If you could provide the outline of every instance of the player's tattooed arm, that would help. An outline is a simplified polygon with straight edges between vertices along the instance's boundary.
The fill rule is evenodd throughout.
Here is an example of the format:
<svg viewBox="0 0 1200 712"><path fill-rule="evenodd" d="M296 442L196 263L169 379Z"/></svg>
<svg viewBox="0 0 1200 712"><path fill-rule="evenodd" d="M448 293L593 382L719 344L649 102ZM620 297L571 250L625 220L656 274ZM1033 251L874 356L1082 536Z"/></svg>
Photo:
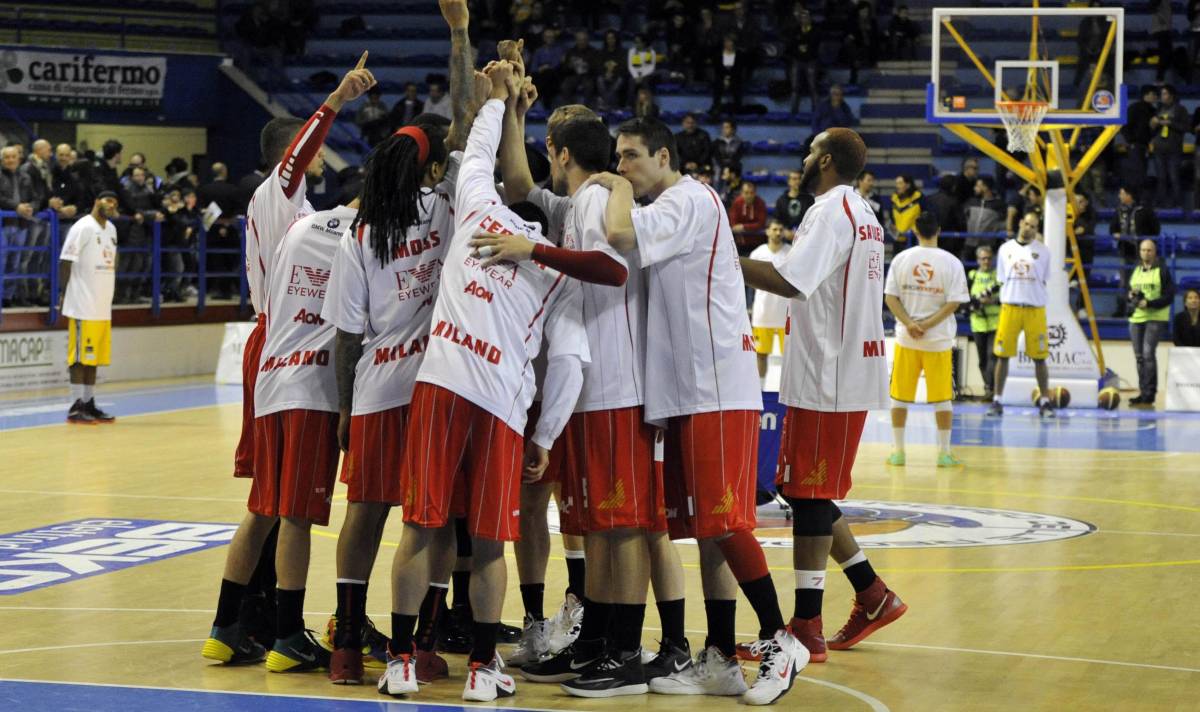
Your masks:
<svg viewBox="0 0 1200 712"><path fill-rule="evenodd" d="M792 298L798 295L799 291L778 272L772 263L761 260L752 260L746 257L739 258L745 283L755 289L769 292L787 298Z"/></svg>
<svg viewBox="0 0 1200 712"><path fill-rule="evenodd" d="M449 84L453 119L446 141L447 149L451 151L464 150L472 119L479 107L475 97L473 74L475 57L468 34L469 16L466 0L439 0L439 6L451 32L450 77Z"/></svg>
<svg viewBox="0 0 1200 712"><path fill-rule="evenodd" d="M357 364L363 352L362 335L348 332L338 329L336 336L334 362L338 396L339 413L338 436L339 445L343 451L348 450L350 421Z"/></svg>

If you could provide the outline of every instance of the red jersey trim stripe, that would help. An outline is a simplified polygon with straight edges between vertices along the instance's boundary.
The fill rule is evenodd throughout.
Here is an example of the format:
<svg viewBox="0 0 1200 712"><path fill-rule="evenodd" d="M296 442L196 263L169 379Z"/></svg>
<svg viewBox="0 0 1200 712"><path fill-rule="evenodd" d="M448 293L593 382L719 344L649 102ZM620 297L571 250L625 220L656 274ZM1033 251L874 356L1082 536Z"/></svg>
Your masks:
<svg viewBox="0 0 1200 712"><path fill-rule="evenodd" d="M720 199L711 187L705 186L716 208L717 218L711 249L707 275L706 298L706 316L709 333L711 355L713 364L714 382L717 392L717 398L720 402L720 388L715 347L715 341L713 335L711 317L711 292L713 271L720 232L721 214Z"/></svg>

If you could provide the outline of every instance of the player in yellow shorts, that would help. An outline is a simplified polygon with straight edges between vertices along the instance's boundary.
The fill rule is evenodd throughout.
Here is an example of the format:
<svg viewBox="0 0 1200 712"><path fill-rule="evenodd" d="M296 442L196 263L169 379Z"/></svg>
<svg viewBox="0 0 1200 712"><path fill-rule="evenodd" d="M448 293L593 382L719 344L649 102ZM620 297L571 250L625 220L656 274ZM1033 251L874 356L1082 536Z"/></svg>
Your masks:
<svg viewBox="0 0 1200 712"><path fill-rule="evenodd" d="M768 366L768 360L777 339L782 353L787 315L787 299L762 290L757 290L753 301L751 321L760 379L765 379ZM766 230L767 242L751 252L750 259L772 262L780 255L786 255L791 246L784 242L784 224L777 219L771 219Z"/></svg>
<svg viewBox="0 0 1200 712"><path fill-rule="evenodd" d="M1000 416L1003 412L1001 398L1008 373L1009 359L1017 355L1019 334L1025 333L1025 352L1034 363L1036 378L1042 397L1038 404L1041 418L1055 418L1054 410L1045 394L1049 392L1047 358L1049 354L1046 322L1047 282L1051 270L1049 249L1039 238L1040 217L1031 212L1022 217L1016 237L1004 243L998 251L996 279L1001 285L1000 296L1001 308L993 352L997 358L994 397L987 415Z"/></svg>
<svg viewBox="0 0 1200 712"><path fill-rule="evenodd" d="M114 422L115 418L97 407L93 398L97 367L109 365L111 336L111 309L115 284L117 253L117 232L109 218L117 213L117 195L111 191L102 191L96 198L91 213L78 220L69 231L60 255L60 283L64 292L60 304L61 313L68 318L68 364L73 402L67 417L69 423L89 424Z"/></svg>
<svg viewBox="0 0 1200 712"><path fill-rule="evenodd" d="M934 406L937 434L939 467L952 467L962 464L950 450L953 389L952 349L956 335L954 313L960 305L970 300L963 264L954 255L936 246L940 230L935 213L929 212L920 214L914 225L918 245L902 251L894 257L885 284L885 302L897 321L890 389L894 448L887 462L898 467L905 464L904 438L908 405L914 402L920 374L925 373L926 401Z"/></svg>

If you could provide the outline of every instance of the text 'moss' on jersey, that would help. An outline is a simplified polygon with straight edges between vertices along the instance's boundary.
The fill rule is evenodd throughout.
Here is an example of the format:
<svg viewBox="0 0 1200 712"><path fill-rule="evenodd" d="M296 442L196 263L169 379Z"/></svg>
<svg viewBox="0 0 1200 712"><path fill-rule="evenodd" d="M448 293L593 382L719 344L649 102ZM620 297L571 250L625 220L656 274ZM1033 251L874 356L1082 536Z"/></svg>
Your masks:
<svg viewBox="0 0 1200 712"><path fill-rule="evenodd" d="M851 412L887 407L888 376L885 359L882 314L884 279L884 232L869 204L849 186L838 186L817 197L796 232L791 250L776 257L775 268L800 294L790 301L779 401L789 406L824 412Z"/></svg>
<svg viewBox="0 0 1200 712"><path fill-rule="evenodd" d="M362 415L407 405L428 343L430 321L439 286L444 257L454 229L449 197L439 184L437 189L422 189L420 199L419 223L410 227L386 264L380 261L371 246L371 226L360 225L341 239L334 262L322 316L341 331L364 334L364 349L356 368L352 415Z"/></svg>
<svg viewBox="0 0 1200 712"><path fill-rule="evenodd" d="M683 177L648 206L633 209L632 218L641 263L645 267L648 286L646 360L646 419L653 421L689 414L734 410L761 410L762 402L750 321L747 314L744 285L737 252L726 212L714 190L689 177Z"/></svg>
<svg viewBox="0 0 1200 712"><path fill-rule="evenodd" d="M335 254L344 233L357 213L354 209L340 207L333 210L318 212L299 220L289 228L278 246L274 259L274 268L266 283L267 334L261 357L254 396L256 418L286 410L300 409L339 412L333 358L334 326L321 317Z"/></svg>
<svg viewBox="0 0 1200 712"><path fill-rule="evenodd" d="M434 306L428 349L416 380L437 385L463 397L504 421L514 431L522 434L536 384L532 364L540 349L544 332L548 341L549 356L575 354L586 364L589 360L586 334L581 323L579 282L531 261L482 267L482 260L473 256L468 241L479 230L500 234L522 234L537 242L551 244L538 233L538 227L527 223L505 206L495 189L493 177L494 160L500 140L504 103L491 99L479 111L456 179L454 208L456 230L445 258L438 298Z"/></svg>

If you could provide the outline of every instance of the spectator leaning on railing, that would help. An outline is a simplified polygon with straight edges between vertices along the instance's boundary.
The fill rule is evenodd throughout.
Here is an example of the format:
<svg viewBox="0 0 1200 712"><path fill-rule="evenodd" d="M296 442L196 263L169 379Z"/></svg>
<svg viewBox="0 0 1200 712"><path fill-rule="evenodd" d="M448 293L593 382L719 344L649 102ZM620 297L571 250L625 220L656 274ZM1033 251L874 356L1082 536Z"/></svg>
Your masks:
<svg viewBox="0 0 1200 712"><path fill-rule="evenodd" d="M1170 318L1169 313L1175 294L1175 286L1168 268L1158 259L1157 246L1153 239L1141 240L1139 248L1140 262L1130 275L1127 299L1134 310L1129 318L1130 336L1135 355L1138 373L1139 395L1128 402L1132 404L1153 405L1156 399L1157 385L1157 345L1165 333Z"/></svg>
<svg viewBox="0 0 1200 712"><path fill-rule="evenodd" d="M3 243L11 249L3 258L5 275L23 275L22 264L29 253L11 248L24 248L28 243L32 217L35 211L33 188L29 176L20 171L21 153L16 146L5 146L0 152L0 210L17 212L18 218L4 218L2 222ZM9 280L4 285L4 306L26 306L30 304L27 280Z"/></svg>

